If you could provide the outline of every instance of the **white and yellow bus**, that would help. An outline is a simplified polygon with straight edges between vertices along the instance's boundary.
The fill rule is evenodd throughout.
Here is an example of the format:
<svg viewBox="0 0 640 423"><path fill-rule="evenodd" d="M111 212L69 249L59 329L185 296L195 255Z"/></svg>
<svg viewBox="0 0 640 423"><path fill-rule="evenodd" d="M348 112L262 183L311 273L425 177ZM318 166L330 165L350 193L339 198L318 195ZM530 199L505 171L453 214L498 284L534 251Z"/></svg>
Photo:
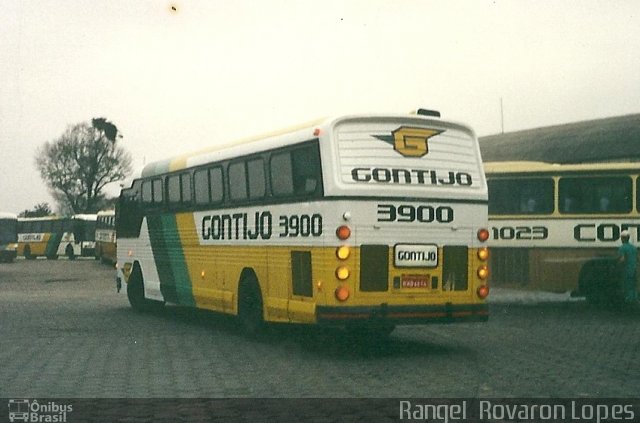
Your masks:
<svg viewBox="0 0 640 423"><path fill-rule="evenodd" d="M17 254L17 215L12 213L0 212L0 262L5 262L10 263L16 258Z"/></svg>
<svg viewBox="0 0 640 423"><path fill-rule="evenodd" d="M62 255L66 256L70 259L74 259L79 256L95 256L95 236L96 214L78 214L71 217L50 216L33 218L18 218L18 254L28 259L34 259L40 256L44 256L48 259L56 259Z"/></svg>
<svg viewBox="0 0 640 423"><path fill-rule="evenodd" d="M640 238L640 163L612 163L565 165L536 162L495 162L485 164L489 190L489 206L492 283L512 285L550 291L563 292L571 291L576 295L597 295L592 284L608 277L612 271L610 258L614 256L619 245L621 231L628 230L631 235L631 243L637 243Z"/></svg>
<svg viewBox="0 0 640 423"><path fill-rule="evenodd" d="M115 210L104 210L97 213L97 217L95 237L95 257L105 263L110 263L112 264L116 262L116 242L115 219Z"/></svg>
<svg viewBox="0 0 640 423"><path fill-rule="evenodd" d="M413 115L362 115L328 119L230 146L147 165L139 178L121 192L117 210L118 253L117 288L124 286L132 307L142 309L166 302L202 308L240 316L240 322L249 333L266 321L332 325L388 332L397 324L484 321L488 319L487 251L487 191L477 140L471 128L445 121L422 110Z"/></svg>

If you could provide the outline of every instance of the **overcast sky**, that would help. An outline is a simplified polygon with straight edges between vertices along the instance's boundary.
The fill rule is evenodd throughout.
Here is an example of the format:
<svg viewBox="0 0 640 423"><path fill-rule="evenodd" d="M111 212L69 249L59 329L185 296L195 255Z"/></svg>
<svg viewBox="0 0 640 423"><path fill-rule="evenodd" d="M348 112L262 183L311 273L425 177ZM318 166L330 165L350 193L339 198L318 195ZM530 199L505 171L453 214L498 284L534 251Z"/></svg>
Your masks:
<svg viewBox="0 0 640 423"><path fill-rule="evenodd" d="M194 0L174 1L89 0L85 1L3 0L0 24L0 211L18 212L44 201L54 204L33 163L37 147L60 136L68 125L103 116L117 125L123 136L122 143L133 154L135 166L324 116L356 112L407 112L418 107L439 109L446 118L470 124L480 136L501 132L500 98L503 102L505 131L509 131L640 112L640 1L564 1L288 0Z"/></svg>

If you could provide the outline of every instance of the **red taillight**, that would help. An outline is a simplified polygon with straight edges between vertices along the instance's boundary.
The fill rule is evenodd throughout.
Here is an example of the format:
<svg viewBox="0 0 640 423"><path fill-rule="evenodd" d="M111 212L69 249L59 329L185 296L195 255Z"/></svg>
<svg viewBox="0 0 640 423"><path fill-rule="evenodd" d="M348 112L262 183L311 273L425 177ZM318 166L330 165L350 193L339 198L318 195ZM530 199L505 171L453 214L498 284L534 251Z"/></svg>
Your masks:
<svg viewBox="0 0 640 423"><path fill-rule="evenodd" d="M478 297L481 299L485 299L489 294L489 286L485 285L481 285L483 286L478 287L477 292Z"/></svg>
<svg viewBox="0 0 640 423"><path fill-rule="evenodd" d="M484 242L488 240L489 238L489 232L487 229L483 228L482 228L478 230L477 235L478 240L479 240L482 242Z"/></svg>
<svg viewBox="0 0 640 423"><path fill-rule="evenodd" d="M349 227L345 225L341 225L343 226L338 227L336 231L336 236L341 240L347 240L350 236L351 235L351 231Z"/></svg>
<svg viewBox="0 0 640 423"><path fill-rule="evenodd" d="M349 289L345 286L340 286L336 288L335 293L335 297L340 301L345 301L349 298L350 294Z"/></svg>

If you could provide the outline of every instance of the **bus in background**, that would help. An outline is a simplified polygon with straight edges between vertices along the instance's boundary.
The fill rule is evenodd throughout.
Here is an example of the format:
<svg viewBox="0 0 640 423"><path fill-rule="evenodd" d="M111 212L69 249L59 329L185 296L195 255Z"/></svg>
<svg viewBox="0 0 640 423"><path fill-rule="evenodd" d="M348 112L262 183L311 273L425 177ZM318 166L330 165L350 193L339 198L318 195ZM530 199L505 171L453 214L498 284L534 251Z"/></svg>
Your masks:
<svg viewBox="0 0 640 423"><path fill-rule="evenodd" d="M18 255L23 256L27 259L34 259L40 256L44 256L48 259L56 259L61 255L66 256L70 259L74 259L78 256L95 256L95 231L96 215L83 214L70 217L49 216L34 218L18 218Z"/></svg>
<svg viewBox="0 0 640 423"><path fill-rule="evenodd" d="M485 164L489 194L489 206L492 283L496 285L514 285L534 289L585 295L592 301L598 296L596 285L606 275L607 259L615 256L620 241L620 233L624 230L630 231L632 243L637 243L640 237L640 163L614 163L563 165L538 162L494 162Z"/></svg>
<svg viewBox="0 0 640 423"><path fill-rule="evenodd" d="M12 213L0 212L0 262L5 262L10 263L16 258L17 254L17 215Z"/></svg>
<svg viewBox="0 0 640 423"><path fill-rule="evenodd" d="M109 263L114 264L116 261L116 243L115 220L115 210L106 210L97 212L97 217L95 237L95 257L105 263Z"/></svg>
<svg viewBox="0 0 640 423"><path fill-rule="evenodd" d="M97 214L77 214L72 216L73 230L73 255L85 257L95 257L95 251L96 245L95 238L97 223ZM69 258L73 258L68 251L66 254Z"/></svg>
<svg viewBox="0 0 640 423"><path fill-rule="evenodd" d="M237 315L245 332L254 333L267 321L338 326L368 333L389 334L396 324L446 323L488 320L487 249L487 190L477 140L471 128L439 119L438 113L422 110L412 115L357 115L323 120L223 148L149 164L132 184L122 190L116 210L118 249L116 286L124 289L133 308L146 309L168 302Z"/></svg>

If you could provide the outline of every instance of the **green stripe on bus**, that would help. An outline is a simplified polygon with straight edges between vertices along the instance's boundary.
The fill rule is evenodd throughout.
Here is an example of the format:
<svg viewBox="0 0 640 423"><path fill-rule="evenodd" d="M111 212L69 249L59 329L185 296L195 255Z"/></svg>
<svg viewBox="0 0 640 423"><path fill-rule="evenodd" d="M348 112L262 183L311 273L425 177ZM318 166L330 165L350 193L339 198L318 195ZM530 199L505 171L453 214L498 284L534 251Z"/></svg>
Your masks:
<svg viewBox="0 0 640 423"><path fill-rule="evenodd" d="M148 216L148 225L151 245L161 285L161 292L167 301L184 305L195 306L191 282L188 272L175 216L170 214L161 216Z"/></svg>
<svg viewBox="0 0 640 423"><path fill-rule="evenodd" d="M45 256L53 256L57 255L58 246L59 246L62 237L62 233L51 233L50 237L45 248Z"/></svg>

